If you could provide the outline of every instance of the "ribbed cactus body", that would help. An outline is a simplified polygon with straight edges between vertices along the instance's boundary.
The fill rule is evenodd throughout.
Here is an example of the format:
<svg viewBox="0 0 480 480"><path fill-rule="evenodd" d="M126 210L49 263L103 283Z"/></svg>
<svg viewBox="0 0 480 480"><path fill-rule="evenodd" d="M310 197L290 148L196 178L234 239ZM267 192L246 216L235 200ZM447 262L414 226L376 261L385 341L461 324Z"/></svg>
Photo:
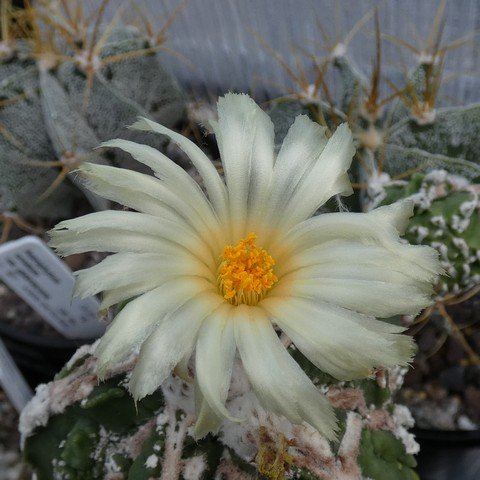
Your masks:
<svg viewBox="0 0 480 480"><path fill-rule="evenodd" d="M42 216L49 216L54 212L59 216L68 215L75 198L69 185L63 185L47 200L39 203L34 202L56 178L56 172L52 169L33 167L28 164L29 161L52 161L57 157L46 128L41 102L39 77L34 63L28 60L20 60L10 60L7 64L0 63L0 100L3 104L0 109L0 205L2 209L19 211L26 215L35 214Z"/></svg>
<svg viewBox="0 0 480 480"><path fill-rule="evenodd" d="M53 183L60 169L42 166L42 162L60 161L63 166L74 167L84 161L119 164L125 161L138 168L127 156L118 152L110 153L108 158L92 150L105 140L117 137L128 138L131 134L126 128L139 116L149 117L167 126L173 126L182 118L184 109L184 95L176 82L161 66L157 54L149 48L148 40L132 27L117 27L111 30L98 55L89 63L82 63L81 54L68 47L59 33L54 31L54 40L62 57L43 51L37 52L29 42L20 40L16 42L12 54L0 60L0 178L1 208L25 215L34 214L55 219L71 215L75 192L70 185L64 184L45 199L38 199ZM90 194L89 199L96 210L106 208L108 203ZM148 143L160 149L164 146L166 140L149 136ZM115 61L103 64L102 60L114 57ZM141 142L146 135L139 134L134 138ZM89 67L94 69L91 79L87 74Z"/></svg>

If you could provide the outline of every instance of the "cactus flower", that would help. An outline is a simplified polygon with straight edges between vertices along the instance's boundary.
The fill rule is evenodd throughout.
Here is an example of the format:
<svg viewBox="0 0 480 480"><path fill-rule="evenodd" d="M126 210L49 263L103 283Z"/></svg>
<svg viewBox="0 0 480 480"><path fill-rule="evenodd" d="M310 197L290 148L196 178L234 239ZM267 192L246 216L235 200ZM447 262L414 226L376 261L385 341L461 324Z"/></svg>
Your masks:
<svg viewBox="0 0 480 480"><path fill-rule="evenodd" d="M237 351L253 390L264 407L296 424L307 422L329 439L335 438L336 418L328 401L289 354L278 333L283 332L314 365L342 381L370 376L375 368L405 364L412 358L412 338L401 334L402 328L378 319L398 314L414 314L431 303L432 282L440 270L436 252L428 246L410 246L399 239L412 213L413 203L405 201L364 213L330 213L312 216L332 196L352 193L347 171L355 151L349 126L341 124L327 142L324 129L304 115L296 118L279 151L275 153L273 123L248 95L227 94L218 101L218 121L212 124L218 142L224 173L223 179L200 148L183 136L149 120L141 118L132 128L166 135L184 151L202 178L203 189L181 168L154 148L118 138L103 145L122 149L152 170L155 176L102 165L85 164L78 170L89 190L136 211L103 211L59 223L51 232L51 244L62 256L93 250L115 253L93 267L77 272L76 295L84 297L104 291L102 308L133 298L118 314L96 348L99 376L139 347L139 356L128 386L136 400L154 392L176 368L183 372L194 351L198 415L196 430L197 437L215 430L224 418L240 422L229 413L226 404L233 364Z"/></svg>

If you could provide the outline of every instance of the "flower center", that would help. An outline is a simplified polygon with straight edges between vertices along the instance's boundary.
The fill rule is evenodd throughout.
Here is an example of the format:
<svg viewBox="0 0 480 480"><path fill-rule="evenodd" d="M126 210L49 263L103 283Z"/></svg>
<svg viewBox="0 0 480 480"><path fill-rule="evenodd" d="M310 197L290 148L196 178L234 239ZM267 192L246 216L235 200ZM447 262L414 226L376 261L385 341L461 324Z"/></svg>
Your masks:
<svg viewBox="0 0 480 480"><path fill-rule="evenodd" d="M218 282L219 288L225 299L234 305L244 304L251 305L255 305L264 297L266 293L278 280L273 272L274 260L267 251L255 245L256 235L253 233L249 233L246 238L240 240L235 246L231 245L225 246L222 256L222 261L219 266L218 271Z"/></svg>

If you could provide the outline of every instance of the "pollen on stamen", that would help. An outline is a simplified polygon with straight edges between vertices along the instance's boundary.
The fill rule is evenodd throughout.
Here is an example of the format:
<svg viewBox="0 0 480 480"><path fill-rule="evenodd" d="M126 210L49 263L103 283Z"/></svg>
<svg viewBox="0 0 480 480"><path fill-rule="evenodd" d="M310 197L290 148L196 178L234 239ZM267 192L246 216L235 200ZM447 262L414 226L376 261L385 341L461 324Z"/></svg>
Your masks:
<svg viewBox="0 0 480 480"><path fill-rule="evenodd" d="M271 255L264 249L255 245L256 235L253 233L249 233L246 238L240 240L235 246L231 245L225 246L218 270L218 286L224 298L234 305L244 304L251 305L255 305L264 297L267 292L278 280L273 271L275 261Z"/></svg>

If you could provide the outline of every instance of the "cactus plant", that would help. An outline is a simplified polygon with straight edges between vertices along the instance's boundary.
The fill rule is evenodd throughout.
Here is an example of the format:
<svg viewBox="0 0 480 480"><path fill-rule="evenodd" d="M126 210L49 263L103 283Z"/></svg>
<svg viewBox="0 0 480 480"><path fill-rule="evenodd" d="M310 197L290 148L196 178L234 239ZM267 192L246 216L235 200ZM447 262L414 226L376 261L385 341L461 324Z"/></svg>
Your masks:
<svg viewBox="0 0 480 480"><path fill-rule="evenodd" d="M419 63L406 80L406 87L401 90L393 86L397 98L385 112L378 111L379 116L369 118L362 113L362 97L351 97L357 116L352 119L359 129L358 138L363 151L357 169L357 177L362 191L359 197L361 208L367 211L380 204L387 204L401 198L409 197L414 200L416 207L405 236L412 243L429 245L437 249L446 273L437 286L435 303L416 319L405 319L415 325L426 321L438 313L443 320L449 333L464 349L472 365L478 364L480 357L445 307L467 301L478 292L480 282L478 254L478 225L480 217L477 185L480 172L478 158L480 122L480 104L463 107L437 108L434 102L438 100L444 57L450 46L441 47L439 37L430 48L428 55L418 55ZM357 76L357 84L365 91L361 78ZM343 59L344 66L349 64L349 60ZM350 66L349 75L356 70Z"/></svg>
<svg viewBox="0 0 480 480"><path fill-rule="evenodd" d="M139 114L172 126L183 117L184 97L175 80L162 67L156 52L162 45L152 45L152 39L144 36L133 26L121 25L117 20L100 28L104 4L94 16L83 15L82 2L76 2L76 16L68 8L60 9L58 2L50 1L39 2L38 7L15 11L6 1L2 9L3 23L6 27L0 47L0 178L1 206L3 211L10 211L23 215L36 215L54 219L71 215L76 194L72 186L61 181L67 176L75 182L75 176L69 173L85 160L106 163L126 162L126 158L118 155L107 157L91 150L103 141L114 136L128 136L129 132L124 127L133 122ZM95 209L103 209L108 205L97 197L89 195L89 199ZM13 34L8 35L9 30L24 24L22 38L14 38ZM161 147L164 142L159 140L156 147Z"/></svg>
<svg viewBox="0 0 480 480"><path fill-rule="evenodd" d="M40 480L52 478L77 479L113 478L226 479L283 478L314 479L368 478L373 479L416 479L414 454L418 452L418 446L406 429L413 424L408 409L394 404L392 394L400 387L403 370L376 371L375 377L360 381L339 383L315 367L290 344L290 353L318 388L325 392L340 421L339 440L329 442L308 425L293 425L286 419L264 411L252 393L240 366L236 363L227 405L232 413L246 419L240 424L224 421L217 435L196 442L193 437L194 407L194 387L177 376L170 377L158 391L135 404L127 393L126 387L134 357L108 374L104 383L99 384L95 373L94 346L82 348L53 382L38 389L36 397L24 411L21 420L25 457ZM432 182L438 186L436 174L416 174L408 181L391 180L391 176L408 171L412 165L421 171L441 167L466 176L459 189L451 176L445 175L440 186L446 186L447 194L433 197L427 209L418 204L409 235L416 242L420 222L436 222L434 205L448 207L449 217L442 234L448 236L455 247L454 235L465 236L469 228L476 229L473 213L465 204L472 204L474 196L470 183L480 171L467 145L474 127L458 136L449 121L450 113L432 109L432 103L424 102L421 110L415 102L424 89L429 68L423 64L412 74L410 94L384 112L384 103L378 101L374 88L369 88L346 55L345 49L336 48L331 60L344 79L345 88L339 105L329 105L314 97L315 88L307 95L277 104L270 112L277 126L276 145L280 143L297 113L307 113L332 128L338 119L348 119L359 141L360 151L356 180L365 187L358 208L370 209L373 205L424 190L429 192ZM479 107L456 109L454 114L463 121L478 125ZM468 288L471 276L444 281L443 289ZM454 264L463 261L456 249L447 252L448 261ZM59 73L60 83L69 76L68 65ZM457 229L456 215L468 225L463 231ZM476 239L468 247L474 252ZM446 128L452 135L442 133Z"/></svg>
<svg viewBox="0 0 480 480"><path fill-rule="evenodd" d="M370 78L366 78L349 55L347 47L352 38L350 32L343 40L329 46L329 55L320 61L314 53L310 56L315 59L314 74L309 83L307 73L303 68L297 73L273 53L292 79L295 86L292 93L279 99L272 110L277 125L281 128L282 123L288 123L293 111L306 113L319 122L332 129L340 122L347 120L351 129L356 134L358 145L358 171L352 174L359 183L365 184L383 172L393 176L411 174L411 170L426 171L436 168L442 168L454 174L460 174L471 180L480 175L478 156L480 132L480 105L461 107L437 108L446 53L472 40L475 35L471 34L448 45L442 45L440 28L444 6L442 1L424 49L408 48L416 52L417 65L406 75L405 86L399 87L382 77L381 36L396 42L394 37L381 33L377 15L375 24L376 36L376 54ZM381 98L382 80L391 85L392 93ZM336 80L333 85L327 84L327 72ZM351 31L359 31L356 24ZM358 23L365 23L366 18L362 18Z"/></svg>
<svg viewBox="0 0 480 480"><path fill-rule="evenodd" d="M249 479L262 478L274 480L286 478L309 479L330 479L367 477L376 480L387 479L416 480L414 453L418 452L418 446L407 430L412 421L407 409L392 404L391 394L398 386L402 371L378 372L376 378L337 385L296 351L291 351L308 374L327 394L342 420L339 442L328 442L311 427L295 425L261 409L237 364L234 383L230 391L230 407L247 419L239 425L225 420L217 436L210 435L199 441L193 439L194 407L194 387L173 375L160 390L135 404L125 386L134 359L130 359L109 374L109 378L99 384L94 372L95 360L91 355L95 347L84 346L80 349L52 383L38 387L36 396L23 412L20 423L25 458L40 480L59 478L67 480L164 478L197 480L218 479Z"/></svg>
<svg viewBox="0 0 480 480"><path fill-rule="evenodd" d="M131 389L132 367L137 358L127 359L121 367L106 364L100 357L97 364L90 352L98 352L98 347L81 349L53 384L41 387L31 405L23 413L21 426L25 442L25 455L39 478L159 478L254 478L259 476L273 480L284 478L324 478L329 479L366 477L381 478L381 470L401 479L415 479L413 454L417 449L416 443L404 428L412 422L405 410L392 404L391 390L397 388L402 372L398 370L382 371L371 368L358 375L344 375L339 378L361 378L365 375L373 375L368 379L340 383L313 366L284 335L280 341L272 329L274 340L282 350L287 347L300 367L293 376L298 376L304 371L317 388L311 387L314 393L325 392L322 402L334 408L339 422L339 436L323 433L291 416L292 423L280 414L290 415L278 408L276 415L266 411L252 389L248 379L252 372L245 365L241 350L233 366L232 382L227 403L230 418L224 420L217 434L196 442L193 427L195 420L194 395L196 388L179 378L166 376L145 394L134 396L138 401L138 416L130 416L135 410L135 401L127 395L126 384ZM220 101L246 103L268 121L263 112L246 96L231 94ZM183 379L193 375L192 367L182 362L176 369ZM144 402L155 402L147 419L144 415ZM244 247L248 240L242 240L239 247L228 246L225 255ZM49 441L54 446L47 457L44 450ZM134 304L130 303L119 313L125 315ZM387 356L391 356L392 344L391 340L387 344ZM95 372L107 379L99 385ZM164 348L155 343L155 351L163 352ZM196 364L198 383L200 368L198 358ZM231 417L244 419L240 423L232 422ZM379 323L379 328L387 330L391 327ZM270 364L266 368L272 368L272 376L279 377ZM154 396L139 400L152 391ZM271 396L283 395L276 390ZM294 402L295 410L300 399Z"/></svg>

